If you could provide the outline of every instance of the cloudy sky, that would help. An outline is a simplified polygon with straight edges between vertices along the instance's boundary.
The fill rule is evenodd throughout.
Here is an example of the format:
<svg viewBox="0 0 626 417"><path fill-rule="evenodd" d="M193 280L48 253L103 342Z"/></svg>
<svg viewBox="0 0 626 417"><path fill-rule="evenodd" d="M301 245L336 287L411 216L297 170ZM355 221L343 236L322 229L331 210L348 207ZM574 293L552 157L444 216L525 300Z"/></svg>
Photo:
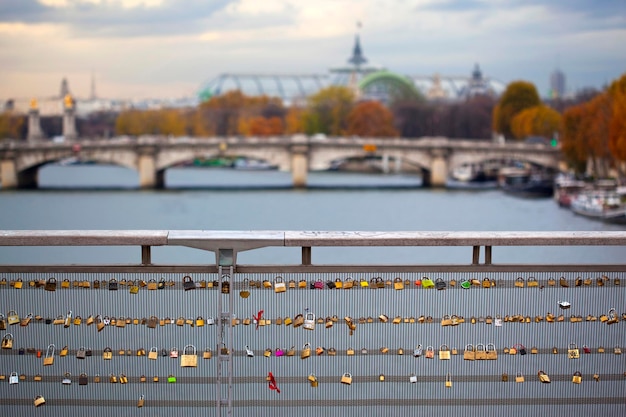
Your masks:
<svg viewBox="0 0 626 417"><path fill-rule="evenodd" d="M364 53L371 63L406 75L469 74L477 61L486 75L504 82L522 79L536 83L541 95L547 95L549 74L558 66L566 74L568 91L590 86L599 88L626 72L626 0L218 0L0 0L0 99L52 96L58 94L61 79L67 76L72 93L79 97L89 96L91 73L95 75L98 96L110 98L180 97L194 95L201 86L223 72L256 73L325 73L328 68L344 65L350 54L358 22L363 22L360 31Z"/></svg>

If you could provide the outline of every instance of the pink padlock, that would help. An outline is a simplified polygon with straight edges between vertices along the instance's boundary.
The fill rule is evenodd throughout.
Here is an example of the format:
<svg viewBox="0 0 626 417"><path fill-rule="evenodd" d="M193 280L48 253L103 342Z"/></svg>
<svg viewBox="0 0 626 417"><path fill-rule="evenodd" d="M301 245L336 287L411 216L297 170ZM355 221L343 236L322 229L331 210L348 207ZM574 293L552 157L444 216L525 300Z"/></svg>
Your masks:
<svg viewBox="0 0 626 417"><path fill-rule="evenodd" d="M275 351L275 356L279 357L284 355L284 351L282 349L278 348Z"/></svg>
<svg viewBox="0 0 626 417"><path fill-rule="evenodd" d="M179 354L178 350L175 347L171 349L169 355L170 358L178 358Z"/></svg>
<svg viewBox="0 0 626 417"><path fill-rule="evenodd" d="M319 280L315 281L314 286L315 289L322 289L324 288L324 284L323 281L318 279Z"/></svg>

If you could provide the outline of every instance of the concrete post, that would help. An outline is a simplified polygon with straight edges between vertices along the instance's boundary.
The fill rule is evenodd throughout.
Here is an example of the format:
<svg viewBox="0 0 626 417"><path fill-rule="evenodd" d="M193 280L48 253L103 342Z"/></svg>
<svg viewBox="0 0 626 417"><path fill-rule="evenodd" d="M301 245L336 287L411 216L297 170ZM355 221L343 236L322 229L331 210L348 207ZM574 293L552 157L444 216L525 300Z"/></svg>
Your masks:
<svg viewBox="0 0 626 417"><path fill-rule="evenodd" d="M29 111L27 141L30 142L35 142L40 140L43 138L43 134L41 128L39 110L36 108L31 108Z"/></svg>
<svg viewBox="0 0 626 417"><path fill-rule="evenodd" d="M66 141L72 141L77 139L77 133L75 119L75 109L72 105L72 107L64 107L63 124L63 135Z"/></svg>
<svg viewBox="0 0 626 417"><path fill-rule="evenodd" d="M294 135L291 140L292 144L290 148L291 150L291 161L292 181L294 188L306 188L307 184L308 166L308 153L309 149L308 144L308 138L303 135Z"/></svg>

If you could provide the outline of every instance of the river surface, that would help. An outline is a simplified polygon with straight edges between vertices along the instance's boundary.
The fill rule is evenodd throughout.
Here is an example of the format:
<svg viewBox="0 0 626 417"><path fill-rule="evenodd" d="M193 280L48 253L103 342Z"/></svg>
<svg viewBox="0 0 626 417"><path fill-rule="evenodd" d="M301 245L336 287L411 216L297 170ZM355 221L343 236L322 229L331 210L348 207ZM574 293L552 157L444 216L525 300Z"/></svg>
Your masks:
<svg viewBox="0 0 626 417"><path fill-rule="evenodd" d="M292 190L290 173L275 171L236 171L225 169L176 168L166 171L166 190L138 191L138 174L134 171L119 167L94 165L70 166L49 165L39 171L40 190L0 191L0 229L35 229L268 230L435 231L593 231L625 230L623 226L609 225L581 217L561 208L551 199L523 199L507 195L496 189L478 191L421 189L419 178L409 175L375 175L329 172L309 173L310 190ZM313 250L313 263L471 263L471 248L454 248L319 248ZM107 262L139 262L139 248L0 248L0 263L88 263ZM494 248L494 263L554 263L559 262L622 263L625 253L624 248L608 247L552 248ZM213 254L188 248L154 248L153 259L155 263L214 263ZM239 263L299 263L300 253L297 248L270 248L241 253Z"/></svg>

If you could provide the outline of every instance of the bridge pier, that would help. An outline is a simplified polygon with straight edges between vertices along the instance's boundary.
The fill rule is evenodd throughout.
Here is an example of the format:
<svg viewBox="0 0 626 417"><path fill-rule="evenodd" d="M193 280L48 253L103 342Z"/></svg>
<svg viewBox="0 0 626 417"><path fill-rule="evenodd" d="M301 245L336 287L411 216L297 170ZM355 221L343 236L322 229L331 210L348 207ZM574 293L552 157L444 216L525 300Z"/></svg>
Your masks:
<svg viewBox="0 0 626 417"><path fill-rule="evenodd" d="M291 152L291 161L292 183L294 188L306 188L307 184L308 168L308 156L309 148L307 144L307 137L303 135L294 135L291 140L292 141Z"/></svg>
<svg viewBox="0 0 626 417"><path fill-rule="evenodd" d="M35 188L38 186L38 168L31 168L18 173L14 159L4 159L0 161L0 176L2 189Z"/></svg>
<svg viewBox="0 0 626 417"><path fill-rule="evenodd" d="M445 187L447 179L448 173L448 165L447 152L440 150L432 150L432 156L430 170L428 177L428 181L426 181L425 175L424 186L433 187Z"/></svg>
<svg viewBox="0 0 626 417"><path fill-rule="evenodd" d="M155 158L156 150L154 147L143 147L138 150L138 159L137 163L139 174L139 184L141 189L161 189L165 186L164 182L165 172L164 170L157 171L156 164Z"/></svg>
<svg viewBox="0 0 626 417"><path fill-rule="evenodd" d="M63 117L63 128L62 126L63 135L66 141L73 141L77 139L77 134L75 116L75 106L65 107Z"/></svg>

